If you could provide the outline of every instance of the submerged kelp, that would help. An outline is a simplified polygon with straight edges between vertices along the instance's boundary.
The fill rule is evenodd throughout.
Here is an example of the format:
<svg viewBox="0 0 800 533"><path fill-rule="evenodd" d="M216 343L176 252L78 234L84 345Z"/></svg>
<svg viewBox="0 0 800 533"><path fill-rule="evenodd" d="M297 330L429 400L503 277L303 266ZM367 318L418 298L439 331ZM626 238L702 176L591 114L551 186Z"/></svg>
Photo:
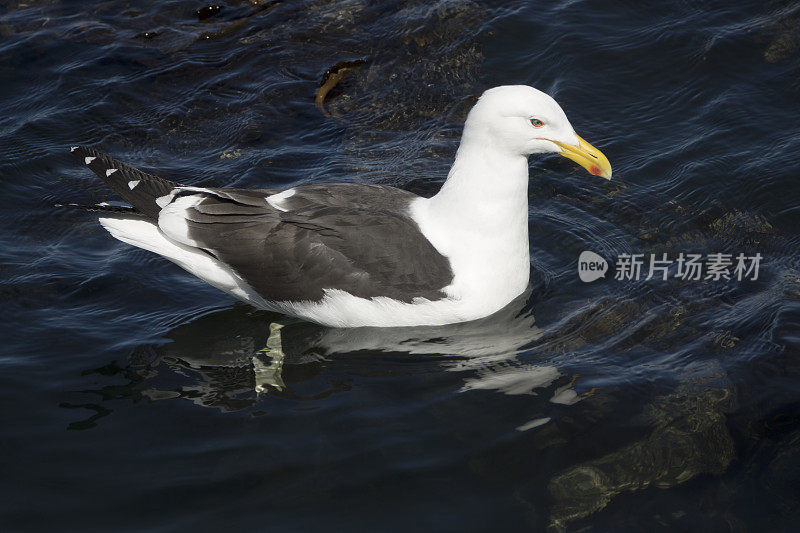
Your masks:
<svg viewBox="0 0 800 533"><path fill-rule="evenodd" d="M623 492L642 490L651 487L666 489L687 481L701 474L723 474L735 456L735 445L726 424L726 413L736 409L736 395L718 364L705 371L711 373L703 377L691 377L673 392L657 398L644 408L643 418L655 428L647 438L608 455L570 468L553 476L548 486L551 503L551 526L560 531L570 522L589 515L603 508L617 495Z"/></svg>
<svg viewBox="0 0 800 533"><path fill-rule="evenodd" d="M773 24L771 30L772 35L771 40L764 52L764 59L771 63L777 62L794 57L795 59L800 53L800 17L796 13L793 15L789 15L782 18Z"/></svg>
<svg viewBox="0 0 800 533"><path fill-rule="evenodd" d="M394 36L394 42L383 42L384 50L364 51L370 59L370 65L350 75L349 88L330 104L331 113L341 116L355 115L361 122L391 130L419 128L425 120L446 115L464 96L475 92L477 76L483 57L474 39L470 37L478 28L485 15L486 7L474 2L443 2L434 4L410 2L397 16L405 18L406 27Z"/></svg>

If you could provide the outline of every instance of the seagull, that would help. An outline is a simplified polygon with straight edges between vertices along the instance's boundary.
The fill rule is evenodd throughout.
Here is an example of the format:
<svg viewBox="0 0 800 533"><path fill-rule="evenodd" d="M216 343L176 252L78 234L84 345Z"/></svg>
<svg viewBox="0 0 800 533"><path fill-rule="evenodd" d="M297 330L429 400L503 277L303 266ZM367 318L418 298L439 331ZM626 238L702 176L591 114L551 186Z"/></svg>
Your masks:
<svg viewBox="0 0 800 533"><path fill-rule="evenodd" d="M332 327L389 327L443 325L480 319L499 311L527 289L530 273L528 225L528 155L554 152L573 161L591 173L611 180L612 170L607 157L575 133L562 108L549 95L526 85L495 87L484 92L468 114L454 162L440 191L428 199L395 187L360 183L308 183L285 189L214 188L186 186L141 171L88 147L72 146L71 152L130 205L74 206L95 211L102 226L116 239L162 256L215 287L254 306Z"/></svg>

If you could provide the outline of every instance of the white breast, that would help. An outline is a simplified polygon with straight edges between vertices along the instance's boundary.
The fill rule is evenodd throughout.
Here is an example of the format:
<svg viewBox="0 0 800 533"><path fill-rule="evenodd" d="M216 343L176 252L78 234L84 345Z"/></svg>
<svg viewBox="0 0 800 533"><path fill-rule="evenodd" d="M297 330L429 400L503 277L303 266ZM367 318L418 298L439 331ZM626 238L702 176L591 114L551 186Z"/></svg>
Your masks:
<svg viewBox="0 0 800 533"><path fill-rule="evenodd" d="M445 289L448 294L460 303L461 313L476 318L490 314L500 309L526 289L529 279L530 265L528 249L527 214L527 197L525 201L524 215L511 216L508 211L504 217L497 217L494 205L483 211L479 209L456 221L436 209L431 200L421 199L412 204L412 216L419 226L423 234L439 252L449 259L454 275L453 283Z"/></svg>

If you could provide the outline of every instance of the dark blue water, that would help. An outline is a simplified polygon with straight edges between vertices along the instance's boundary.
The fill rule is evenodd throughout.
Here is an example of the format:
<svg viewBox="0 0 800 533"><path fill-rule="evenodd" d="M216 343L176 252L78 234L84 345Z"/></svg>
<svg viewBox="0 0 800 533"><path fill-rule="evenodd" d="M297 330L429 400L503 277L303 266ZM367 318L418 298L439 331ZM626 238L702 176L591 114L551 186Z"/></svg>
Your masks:
<svg viewBox="0 0 800 533"><path fill-rule="evenodd" d="M557 2L305 0L261 4L230 0L214 18L197 21L202 2L3 1L0 10L0 287L2 298L0 483L3 531L214 530L233 528L286 531L675 530L792 530L800 510L800 193L800 5L796 2L629 2L592 0ZM307 181L354 181L389 184L432 195L444 178L473 98L489 86L528 83L555 96L580 134L608 155L615 179L606 183L558 156L531 160L531 290L502 312L479 322L439 328L331 330L242 306L162 259L109 238L90 214L53 208L57 202L101 202L114 196L68 154L69 145L89 144L150 172L189 184L247 187L286 187ZM621 254L740 253L763 256L757 280L617 280L579 281L576 258L587 249L613 261ZM341 61L363 60L326 98L327 118L313 103L324 72Z"/></svg>

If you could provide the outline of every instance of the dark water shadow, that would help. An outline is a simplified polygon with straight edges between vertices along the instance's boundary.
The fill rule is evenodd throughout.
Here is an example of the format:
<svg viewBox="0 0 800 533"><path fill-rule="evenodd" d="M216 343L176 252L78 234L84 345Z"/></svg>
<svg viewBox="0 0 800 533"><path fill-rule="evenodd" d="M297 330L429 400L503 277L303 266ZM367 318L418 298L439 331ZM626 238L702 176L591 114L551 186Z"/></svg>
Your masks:
<svg viewBox="0 0 800 533"><path fill-rule="evenodd" d="M338 363L347 366L349 379L383 375L409 375L419 372L461 372L461 390L494 390L509 394L524 394L564 379L553 365L522 363L516 357L542 335L531 312L530 289L501 311L487 318L466 323L443 326L391 328L329 328L240 305L192 318L178 325L164 335L170 342L139 346L129 354L125 363L111 362L105 366L84 370L83 376L102 377L100 388L80 391L107 401L124 399L153 401L187 399L199 406L216 408L223 412L234 412L255 407L267 396L296 400L320 400L349 388L346 377L330 371ZM69 429L87 429L112 411L105 408L87 420L71 424ZM115 384L101 384L113 380Z"/></svg>
<svg viewBox="0 0 800 533"><path fill-rule="evenodd" d="M622 303L612 307L608 319L597 321L598 305L586 305L573 318L540 330L533 313L537 300L528 292L494 315L474 322L436 327L334 329L296 320L241 305L188 319L164 334L169 342L139 346L130 352L125 363L114 362L84 371L84 375L100 381L100 387L79 391L94 397L92 401L63 402L59 407L91 409L91 417L70 423L68 429L85 431L103 423L102 418L113 414L116 401L156 403L183 399L226 416L244 412L259 417L280 402L290 401L296 410L318 409L344 399L348 411L361 409L359 394L348 398L341 395L374 379L376 389L384 386L376 380L403 380L405 392L426 382L434 389L468 394L448 407L436 407L448 425L465 426L456 411L483 403L490 409L517 409L520 404L501 399L525 394L528 417L508 428L519 437L509 437L501 446L509 456L545 453L553 461L530 482L516 472L479 472L480 476L497 477L516 486L515 497L539 507L546 500L549 526L555 531L590 523L599 512L608 508L607 516L616 516L616 502L654 498L652 489L675 489L703 476L742 475L730 469L737 456L736 432L731 432L729 416L741 408L740 395L719 358L710 357L676 376L677 382L670 385L613 384L587 391L575 366L561 354L566 343L572 349L616 334ZM599 447L585 436L599 430L608 434ZM657 327L654 339L671 338L671 328ZM492 446L486 453L493 456L499 451Z"/></svg>

